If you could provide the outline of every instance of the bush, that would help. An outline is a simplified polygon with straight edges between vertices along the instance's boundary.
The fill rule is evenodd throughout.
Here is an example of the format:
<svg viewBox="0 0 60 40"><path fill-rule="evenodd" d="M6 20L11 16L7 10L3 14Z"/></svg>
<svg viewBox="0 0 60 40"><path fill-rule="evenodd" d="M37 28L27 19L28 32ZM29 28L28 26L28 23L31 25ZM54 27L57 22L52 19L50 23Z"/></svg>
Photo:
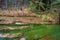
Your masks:
<svg viewBox="0 0 60 40"><path fill-rule="evenodd" d="M43 15L42 19L43 21L47 21L48 17L45 15Z"/></svg>

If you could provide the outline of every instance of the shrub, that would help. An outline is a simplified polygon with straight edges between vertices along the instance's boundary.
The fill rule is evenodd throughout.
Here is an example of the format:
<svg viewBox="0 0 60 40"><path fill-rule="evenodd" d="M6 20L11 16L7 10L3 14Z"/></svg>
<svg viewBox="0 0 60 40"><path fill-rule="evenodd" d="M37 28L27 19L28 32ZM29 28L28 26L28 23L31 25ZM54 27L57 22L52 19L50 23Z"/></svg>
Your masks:
<svg viewBox="0 0 60 40"><path fill-rule="evenodd" d="M43 21L47 21L48 17L45 15L43 15L42 19Z"/></svg>

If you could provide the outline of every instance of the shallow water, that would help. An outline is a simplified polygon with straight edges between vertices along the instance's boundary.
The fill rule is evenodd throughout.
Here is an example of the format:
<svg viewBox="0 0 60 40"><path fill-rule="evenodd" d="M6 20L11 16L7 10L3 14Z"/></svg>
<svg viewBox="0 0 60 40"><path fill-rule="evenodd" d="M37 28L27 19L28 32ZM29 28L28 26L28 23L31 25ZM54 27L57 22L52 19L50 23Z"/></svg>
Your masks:
<svg viewBox="0 0 60 40"><path fill-rule="evenodd" d="M16 38L16 40L21 38L24 37L27 39L25 40L31 40L31 37L33 39L37 38L35 39L40 38L42 38L44 36L49 36L53 39L51 40L59 40L60 38L59 39L60 35L60 25L56 24L54 25L50 25L42 24L44 25L38 24L28 24L26 25L0 25L0 30L1 28L0 33L0 34L4 34L5 32L5 34L9 33L10 35L15 34L15 37L9 38L10 37L5 38L1 37L3 38L0 37L0 40L15 40ZM17 28L13 30L7 29L5 28L10 27ZM27 26L29 27L25 28L20 29L20 27L25 27ZM3 29L4 26L5 29Z"/></svg>

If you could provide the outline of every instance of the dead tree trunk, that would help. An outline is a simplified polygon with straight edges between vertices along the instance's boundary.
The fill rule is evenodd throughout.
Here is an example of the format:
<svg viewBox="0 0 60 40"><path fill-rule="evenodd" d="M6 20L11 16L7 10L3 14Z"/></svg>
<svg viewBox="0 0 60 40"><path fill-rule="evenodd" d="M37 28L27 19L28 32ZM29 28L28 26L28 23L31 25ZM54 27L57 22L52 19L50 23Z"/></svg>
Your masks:
<svg viewBox="0 0 60 40"><path fill-rule="evenodd" d="M58 7L58 22L60 25L60 7Z"/></svg>

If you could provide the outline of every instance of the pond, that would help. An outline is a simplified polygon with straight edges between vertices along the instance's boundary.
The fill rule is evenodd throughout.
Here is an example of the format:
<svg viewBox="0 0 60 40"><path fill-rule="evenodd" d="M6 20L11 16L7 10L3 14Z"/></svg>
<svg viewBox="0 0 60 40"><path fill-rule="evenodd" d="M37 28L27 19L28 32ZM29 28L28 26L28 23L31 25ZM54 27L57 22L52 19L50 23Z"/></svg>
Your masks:
<svg viewBox="0 0 60 40"><path fill-rule="evenodd" d="M22 38L23 37L27 38L25 39L28 40L40 40L38 39L42 40L44 37L46 39L47 36L48 40L60 40L60 25L56 24L52 25L42 24L27 24L25 25L0 25L0 34L10 34L6 37L0 37L0 40L18 40ZM13 37L10 35L14 34Z"/></svg>

